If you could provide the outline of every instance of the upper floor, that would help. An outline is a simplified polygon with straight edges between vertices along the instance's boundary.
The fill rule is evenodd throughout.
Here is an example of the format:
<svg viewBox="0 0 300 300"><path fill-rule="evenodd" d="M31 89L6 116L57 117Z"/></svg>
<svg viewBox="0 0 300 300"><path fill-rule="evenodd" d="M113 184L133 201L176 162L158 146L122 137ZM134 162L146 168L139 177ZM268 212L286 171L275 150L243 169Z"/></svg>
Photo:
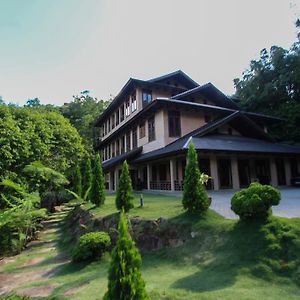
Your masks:
<svg viewBox="0 0 300 300"><path fill-rule="evenodd" d="M96 122L96 126L100 128L100 135L98 138L98 149L102 150L104 161L118 155L132 150L138 147L143 147L143 153L148 152L165 146L171 143L177 139L203 126L208 123L240 110L236 103L227 97L210 83L205 85L200 86L180 70L173 73L146 81L134 79L130 79L109 106L99 118ZM274 122L274 118L262 115L246 113L249 118L253 120L252 126L257 126L266 132L268 124ZM240 134L237 128L227 125L218 129L219 133L236 135Z"/></svg>

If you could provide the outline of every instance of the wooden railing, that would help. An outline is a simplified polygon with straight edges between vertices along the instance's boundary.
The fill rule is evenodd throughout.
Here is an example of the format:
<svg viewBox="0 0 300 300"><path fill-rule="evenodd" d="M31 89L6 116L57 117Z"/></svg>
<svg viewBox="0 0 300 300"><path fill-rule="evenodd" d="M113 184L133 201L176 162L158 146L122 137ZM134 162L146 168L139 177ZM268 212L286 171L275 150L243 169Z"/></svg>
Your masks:
<svg viewBox="0 0 300 300"><path fill-rule="evenodd" d="M171 182L169 181L151 181L150 184L150 189L157 190L171 190Z"/></svg>

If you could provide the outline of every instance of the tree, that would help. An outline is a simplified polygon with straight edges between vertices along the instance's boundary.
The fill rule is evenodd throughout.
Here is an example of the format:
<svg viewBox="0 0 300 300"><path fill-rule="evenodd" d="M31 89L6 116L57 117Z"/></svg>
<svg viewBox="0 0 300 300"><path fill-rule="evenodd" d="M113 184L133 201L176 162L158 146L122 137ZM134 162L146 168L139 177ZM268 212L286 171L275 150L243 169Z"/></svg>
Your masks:
<svg viewBox="0 0 300 300"><path fill-rule="evenodd" d="M197 152L193 143L190 143L189 146L187 158L187 165L185 171L184 183L183 198L182 202L184 209L191 213L202 213L206 212L209 206L209 201L207 193L203 184L200 182L201 176L198 164Z"/></svg>
<svg viewBox="0 0 300 300"><path fill-rule="evenodd" d="M145 289L145 283L141 275L140 269L142 261L137 248L128 231L127 221L123 211L120 214L119 226L118 227L119 235L117 243L112 252L112 258L109 270L108 283L108 290L104 296L104 300L145 300L149 299Z"/></svg>
<svg viewBox="0 0 300 300"><path fill-rule="evenodd" d="M69 121L59 114L54 112L37 109L16 107L1 105L0 110L0 179L8 177L14 180L19 180L25 166L35 161L40 161L45 165L58 171L64 173L73 167L76 161L82 157L84 153L84 149L82 145L82 141L76 129L70 125Z"/></svg>
<svg viewBox="0 0 300 300"><path fill-rule="evenodd" d="M77 163L74 176L74 191L77 195L81 196L83 195L82 184L82 176L80 168L80 167Z"/></svg>
<svg viewBox="0 0 300 300"><path fill-rule="evenodd" d="M87 158L85 161L84 171L83 182L83 186L84 194L90 187L91 189L93 177L92 172L91 162L90 158ZM91 201L91 193L89 192L87 196L87 201Z"/></svg>
<svg viewBox="0 0 300 300"><path fill-rule="evenodd" d="M123 208L125 212L127 212L132 208L134 207L133 202L134 197L133 196L133 190L131 180L129 173L127 161L125 160L123 164L122 171L119 182L117 191L116 200L116 205L117 209L121 211Z"/></svg>
<svg viewBox="0 0 300 300"><path fill-rule="evenodd" d="M30 107L40 107L41 105L40 100L37 98L33 98L35 99L28 99L25 106Z"/></svg>
<svg viewBox="0 0 300 300"><path fill-rule="evenodd" d="M103 112L108 105L110 101L99 100L89 95L89 91L82 91L81 95L73 96L73 101L65 104L61 107L61 111L63 115L70 120L71 124L76 128L83 139L86 147L91 152L93 148L94 132L95 128L94 129L93 123L98 116Z"/></svg>
<svg viewBox="0 0 300 300"><path fill-rule="evenodd" d="M261 50L260 57L258 60L252 60L250 63L250 68L243 74L241 79L234 79L236 90L235 98L239 99L241 107L247 110L272 115L284 119L285 123L270 124L269 129L274 138L280 140L292 143L300 143L300 132L298 129L300 125L300 35L298 35L298 41L293 44L291 48L287 50L277 46L272 46L269 52L265 49ZM295 24L299 29L300 23L299 19Z"/></svg>
<svg viewBox="0 0 300 300"><path fill-rule="evenodd" d="M95 204L96 206L100 206L104 204L105 198L105 186L103 173L101 161L99 153L97 153L95 157L94 173L93 177L91 193L91 202Z"/></svg>

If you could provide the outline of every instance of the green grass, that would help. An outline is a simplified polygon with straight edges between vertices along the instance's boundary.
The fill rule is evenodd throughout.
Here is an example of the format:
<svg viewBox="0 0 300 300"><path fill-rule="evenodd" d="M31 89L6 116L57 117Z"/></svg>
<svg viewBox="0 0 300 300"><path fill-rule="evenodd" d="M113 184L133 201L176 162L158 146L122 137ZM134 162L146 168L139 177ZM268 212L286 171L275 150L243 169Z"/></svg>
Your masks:
<svg viewBox="0 0 300 300"><path fill-rule="evenodd" d="M135 207L129 211L129 215L130 217L138 216L147 219L156 219L161 217L168 218L174 217L183 212L182 205L180 197L147 194L143 194L144 202L144 206L140 208L140 194L134 194L134 203ZM104 205L98 208L91 204L86 204L85 207L91 211L97 217L101 217L115 213L117 210L115 206L115 194L111 195L107 195Z"/></svg>
<svg viewBox="0 0 300 300"><path fill-rule="evenodd" d="M281 300L282 298L295 300L300 298L300 289L297 283L297 273L300 269L300 219L289 219L273 217L267 223L253 222L248 223L225 219L213 211L209 211L205 216L190 216L182 211L180 198L165 196L144 195L145 199L145 207L130 211L130 216L139 216L145 218L155 219L161 217L168 218L175 228L184 228L196 235L180 247L164 249L142 253L143 262L142 273L148 291L152 299L158 300L185 299L198 300L229 299L264 299ZM78 264L68 263L61 266L58 273L48 279L31 283L25 286L43 285L57 283L58 287L53 291L52 296L62 298L78 300L85 299L93 300L100 299L104 295L107 285L107 274L110 258L108 252L102 260L88 264ZM105 205L99 209L86 205L96 216L105 216L116 212L114 205L114 196L108 196ZM63 226L59 238L66 243L59 244L57 251L64 251L69 250L72 240L67 231L68 226ZM25 261L21 254L19 259L6 269L11 271ZM44 268L58 252L48 254L47 261L40 264L37 268ZM78 288L75 294L67 297L62 296L71 288ZM48 236L53 238L53 233L49 232ZM138 195L135 202L138 204Z"/></svg>

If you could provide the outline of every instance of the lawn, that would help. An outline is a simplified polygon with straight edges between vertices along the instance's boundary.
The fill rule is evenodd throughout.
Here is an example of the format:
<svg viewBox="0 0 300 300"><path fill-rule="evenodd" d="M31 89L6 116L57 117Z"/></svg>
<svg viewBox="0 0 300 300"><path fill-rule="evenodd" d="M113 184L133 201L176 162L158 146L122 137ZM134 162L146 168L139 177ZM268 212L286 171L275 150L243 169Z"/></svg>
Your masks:
<svg viewBox="0 0 300 300"><path fill-rule="evenodd" d="M171 218L183 213L181 198L179 197L161 195L147 194L143 194L144 203L144 207L140 207L140 194L135 193L134 196L134 203L135 207L129 211L129 217L138 216L147 219L156 219L161 217L166 218ZM106 196L105 204L98 208L91 204L87 204L86 208L90 210L96 217L100 217L108 215L117 212L115 205L115 194L111 194Z"/></svg>
<svg viewBox="0 0 300 300"><path fill-rule="evenodd" d="M184 222L189 229L194 232L195 236L179 247L164 249L142 253L143 262L142 273L145 280L147 289L152 299L158 300L185 299L212 299L267 299L273 300L285 298L291 300L300 298L300 289L295 280L296 271L299 267L300 227L300 219L271 218L268 224L254 222L247 224L234 220L228 220L210 210L204 217L186 215L182 210L180 198L168 196L156 196L144 194L145 207L132 209L129 216L137 216L154 219L161 217L167 218L175 225L179 222ZM58 271L52 277L24 284L23 286L55 285L51 295L56 299L81 299L93 300L100 299L104 295L107 285L107 272L111 256L107 253L101 261L85 264L75 264L68 262L59 266ZM114 195L107 196L105 205L100 208L94 208L90 205L86 206L97 216L103 216L117 212L114 206ZM52 263L54 258L67 249L60 247L45 255L47 260L30 269L41 269ZM18 267L26 261L21 255L18 260L6 266L7 273L12 271L25 272ZM58 240L70 240L69 249L72 239L63 228L58 234ZM49 237L53 238L53 233L49 232ZM139 203L138 194L135 202ZM73 290L73 294L68 293Z"/></svg>

